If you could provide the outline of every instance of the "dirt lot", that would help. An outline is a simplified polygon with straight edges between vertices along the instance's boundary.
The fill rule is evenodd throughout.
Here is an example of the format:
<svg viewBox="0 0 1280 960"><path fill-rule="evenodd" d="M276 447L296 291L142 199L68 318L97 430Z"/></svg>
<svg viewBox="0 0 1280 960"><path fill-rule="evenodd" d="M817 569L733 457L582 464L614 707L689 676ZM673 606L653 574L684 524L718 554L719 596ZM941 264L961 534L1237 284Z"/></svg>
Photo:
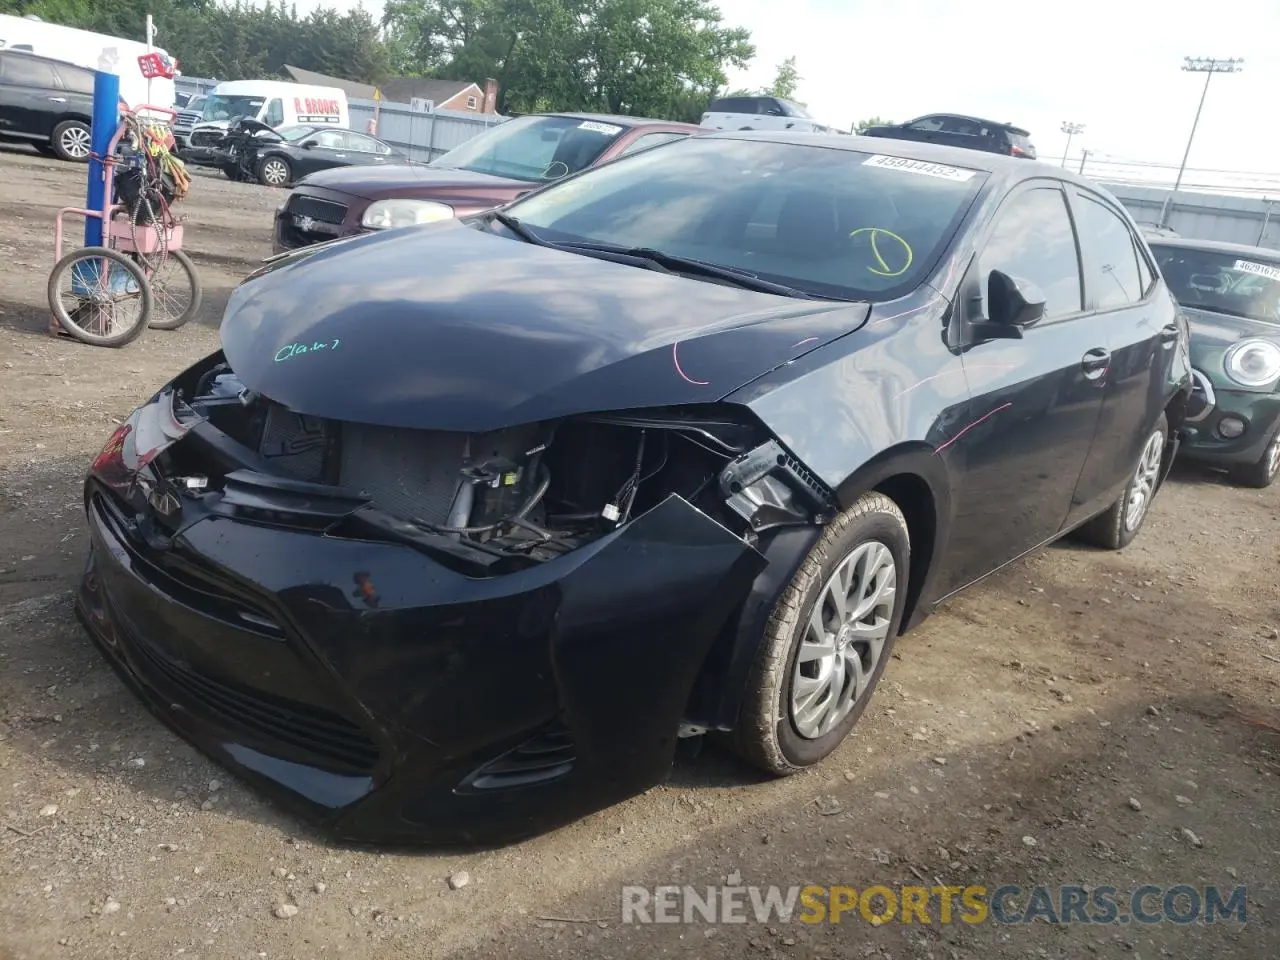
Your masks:
<svg viewBox="0 0 1280 960"><path fill-rule="evenodd" d="M82 195L84 171L15 150L0 155L0 327L0 958L355 958L505 957L906 958L1169 957L1259 960L1280 955L1277 905L1280 639L1280 491L1237 490L1209 473L1181 468L1160 497L1139 542L1119 555L1062 545L1010 568L952 603L903 642L857 735L817 771L767 783L712 747L679 764L667 785L557 832L507 849L465 852L377 851L332 845L277 810L162 728L115 679L73 620L69 598L86 547L78 492L83 469L119 419L177 370L215 347L217 322L228 291L269 249L269 216L279 196L261 188L200 177L187 204L189 247L205 278L205 315L178 333L151 333L119 352L49 338L44 286L52 259L52 212ZM717 884L736 874L743 884L928 884L1115 885L1124 897L1141 884L1248 885L1247 923L1081 926L916 923L873 926L850 914L840 924L622 925L619 903L622 884ZM471 882L453 891L447 879L462 870Z"/></svg>

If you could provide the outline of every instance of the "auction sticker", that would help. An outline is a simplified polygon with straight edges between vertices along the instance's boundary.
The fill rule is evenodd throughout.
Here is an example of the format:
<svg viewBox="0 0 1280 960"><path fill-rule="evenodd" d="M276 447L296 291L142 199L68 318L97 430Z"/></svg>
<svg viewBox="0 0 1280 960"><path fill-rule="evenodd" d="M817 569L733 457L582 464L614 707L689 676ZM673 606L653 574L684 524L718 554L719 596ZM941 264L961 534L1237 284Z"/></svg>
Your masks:
<svg viewBox="0 0 1280 960"><path fill-rule="evenodd" d="M1243 260L1235 260L1234 270L1250 273L1276 281L1280 281L1280 267Z"/></svg>
<svg viewBox="0 0 1280 960"><path fill-rule="evenodd" d="M903 171L958 182L966 182L974 176L976 171L922 161L885 155L874 155L865 160L863 165Z"/></svg>
<svg viewBox="0 0 1280 960"><path fill-rule="evenodd" d="M620 132L622 127L615 125L593 121L584 121L578 125L578 129L586 130L612 136Z"/></svg>

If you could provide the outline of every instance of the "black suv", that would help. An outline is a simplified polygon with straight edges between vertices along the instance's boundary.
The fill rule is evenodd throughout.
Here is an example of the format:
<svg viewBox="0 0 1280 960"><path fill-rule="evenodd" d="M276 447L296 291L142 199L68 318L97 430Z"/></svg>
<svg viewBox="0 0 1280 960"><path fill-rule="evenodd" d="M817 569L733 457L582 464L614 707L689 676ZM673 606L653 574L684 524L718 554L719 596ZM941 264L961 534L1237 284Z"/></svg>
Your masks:
<svg viewBox="0 0 1280 960"><path fill-rule="evenodd" d="M971 149L1036 160L1036 151L1029 139L1029 132L1007 123L1000 123L979 118L952 114L933 114L920 117L903 124L886 125L867 128L861 134L867 136L917 141Z"/></svg>
<svg viewBox="0 0 1280 960"><path fill-rule="evenodd" d="M91 152L90 126L92 110L94 75L92 71L78 66L24 52L3 49L0 53L0 140L26 142L43 152L71 161L86 162Z"/></svg>

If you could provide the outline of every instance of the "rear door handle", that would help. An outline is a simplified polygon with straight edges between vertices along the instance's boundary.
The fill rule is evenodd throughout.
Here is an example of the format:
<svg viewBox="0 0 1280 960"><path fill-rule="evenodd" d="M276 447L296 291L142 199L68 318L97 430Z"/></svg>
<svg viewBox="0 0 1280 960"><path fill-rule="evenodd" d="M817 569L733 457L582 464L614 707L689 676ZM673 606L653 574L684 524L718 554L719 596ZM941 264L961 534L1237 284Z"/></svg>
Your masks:
<svg viewBox="0 0 1280 960"><path fill-rule="evenodd" d="M1160 334L1160 339L1163 344L1168 345L1172 345L1176 343L1180 335L1179 325L1175 323L1170 323L1162 328Z"/></svg>
<svg viewBox="0 0 1280 960"><path fill-rule="evenodd" d="M48 100L52 102L61 103L65 103L67 98L61 97L49 97Z"/></svg>
<svg viewBox="0 0 1280 960"><path fill-rule="evenodd" d="M1108 370L1111 354L1107 349L1098 347L1090 350L1084 354L1081 364L1086 379L1094 380L1099 378Z"/></svg>

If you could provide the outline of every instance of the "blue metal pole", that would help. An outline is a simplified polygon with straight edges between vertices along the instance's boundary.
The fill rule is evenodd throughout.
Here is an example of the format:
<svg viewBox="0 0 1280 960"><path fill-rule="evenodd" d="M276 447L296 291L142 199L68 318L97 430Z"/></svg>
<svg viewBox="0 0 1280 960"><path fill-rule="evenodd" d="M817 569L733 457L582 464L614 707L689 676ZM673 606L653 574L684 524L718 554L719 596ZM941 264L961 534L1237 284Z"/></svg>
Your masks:
<svg viewBox="0 0 1280 960"><path fill-rule="evenodd" d="M87 210L102 210L105 199L105 167L101 159L107 156L110 142L119 124L119 76L101 69L95 72L93 108L91 129L92 151L88 166ZM85 246L101 246L103 239L103 222L95 217L85 219Z"/></svg>

